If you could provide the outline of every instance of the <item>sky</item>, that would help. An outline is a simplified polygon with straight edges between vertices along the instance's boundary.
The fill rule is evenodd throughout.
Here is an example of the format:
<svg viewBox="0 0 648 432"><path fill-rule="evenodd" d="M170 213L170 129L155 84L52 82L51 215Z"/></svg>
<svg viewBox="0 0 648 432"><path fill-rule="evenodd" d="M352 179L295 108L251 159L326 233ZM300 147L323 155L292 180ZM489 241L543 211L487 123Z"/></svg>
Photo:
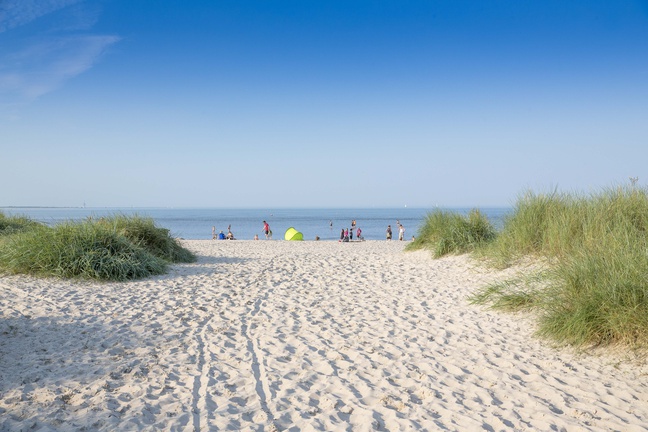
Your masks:
<svg viewBox="0 0 648 432"><path fill-rule="evenodd" d="M548 0L417 0L285 0L191 0L0 0L0 206L293 208L510 207L526 190L541 193L555 190L587 194L629 183L632 176L643 186L648 179L648 1Z"/></svg>

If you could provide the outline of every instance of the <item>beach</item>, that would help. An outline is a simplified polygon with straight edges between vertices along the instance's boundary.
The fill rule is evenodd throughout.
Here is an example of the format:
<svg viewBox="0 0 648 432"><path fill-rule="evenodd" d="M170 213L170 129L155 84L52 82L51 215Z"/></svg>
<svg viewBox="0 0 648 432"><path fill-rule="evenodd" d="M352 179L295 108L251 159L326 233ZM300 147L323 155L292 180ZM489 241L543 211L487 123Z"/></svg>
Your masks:
<svg viewBox="0 0 648 432"><path fill-rule="evenodd" d="M514 276L525 268L512 268L501 271L484 268L463 255L434 260L427 251L404 252L406 242L377 240L347 243L332 241L234 241L184 240L183 245L198 255L197 263L172 265L167 274L139 281L113 283L1 275L0 280L0 430L69 431L83 430L264 431L408 430L453 431L545 430L648 431L648 366L624 354L579 354L534 337L534 318L525 314L504 314L468 304L467 297L479 287Z"/></svg>

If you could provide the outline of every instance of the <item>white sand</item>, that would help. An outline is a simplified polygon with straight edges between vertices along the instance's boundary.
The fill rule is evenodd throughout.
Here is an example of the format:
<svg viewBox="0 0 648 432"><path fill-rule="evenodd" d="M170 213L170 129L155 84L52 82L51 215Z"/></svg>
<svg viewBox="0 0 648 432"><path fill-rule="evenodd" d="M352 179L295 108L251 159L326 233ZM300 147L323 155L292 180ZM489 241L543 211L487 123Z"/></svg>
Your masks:
<svg viewBox="0 0 648 432"><path fill-rule="evenodd" d="M130 283L99 283L6 276L0 278L0 430L307 430L459 430L596 430L648 430L648 368L607 358L575 355L566 350L556 350L533 337L533 323L523 316L496 313L467 304L466 296L478 287L511 274L475 267L466 256L433 260L427 252L403 253L404 242L369 241L360 243L260 241L190 241L185 244L201 256L196 264L174 266L168 275Z"/></svg>

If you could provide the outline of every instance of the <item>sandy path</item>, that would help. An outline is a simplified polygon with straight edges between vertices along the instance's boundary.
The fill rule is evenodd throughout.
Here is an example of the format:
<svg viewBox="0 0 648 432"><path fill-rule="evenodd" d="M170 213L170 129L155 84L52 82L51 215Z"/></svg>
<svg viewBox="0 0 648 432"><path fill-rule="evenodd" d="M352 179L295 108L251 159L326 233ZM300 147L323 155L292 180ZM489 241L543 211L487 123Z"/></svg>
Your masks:
<svg viewBox="0 0 648 432"><path fill-rule="evenodd" d="M620 430L648 430L648 393L646 368L596 357L576 357L566 351L553 350L531 336L531 323L524 317L499 314L468 305L465 298L473 289L511 273L476 269L465 256L434 260L425 252L403 253L403 243L374 241L360 243L257 241L190 241L185 244L200 255L199 263L174 266L169 274L144 281L117 283L47 280L16 276L0 277L0 430L362 430Z"/></svg>

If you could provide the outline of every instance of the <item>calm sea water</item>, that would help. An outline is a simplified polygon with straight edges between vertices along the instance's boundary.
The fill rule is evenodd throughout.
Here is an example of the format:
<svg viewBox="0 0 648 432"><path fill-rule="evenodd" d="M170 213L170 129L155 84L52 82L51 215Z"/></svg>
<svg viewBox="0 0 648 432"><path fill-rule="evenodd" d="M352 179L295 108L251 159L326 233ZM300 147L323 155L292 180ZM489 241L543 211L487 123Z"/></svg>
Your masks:
<svg viewBox="0 0 648 432"><path fill-rule="evenodd" d="M0 210L7 215L22 215L47 224L52 225L65 221L76 221L91 217L97 218L119 214L151 217L157 226L169 229L173 236L186 239L211 239L213 225L217 233L223 230L226 234L229 224L236 239L252 240L255 234L264 239L262 229L264 219L269 223L275 240L283 240L285 231L291 226L302 232L305 240L314 240L317 235L322 240L339 240L341 229L350 228L351 220L356 220L356 228L361 228L363 237L368 240L384 240L386 227L390 224L397 239L397 220L405 227L405 238L410 239L417 234L426 216L433 209L411 208L389 209L280 209L273 210L257 209L169 208L23 208L7 207ZM510 208L481 208L496 228L501 228L504 217L510 212ZM466 214L471 208L454 208L449 210Z"/></svg>

